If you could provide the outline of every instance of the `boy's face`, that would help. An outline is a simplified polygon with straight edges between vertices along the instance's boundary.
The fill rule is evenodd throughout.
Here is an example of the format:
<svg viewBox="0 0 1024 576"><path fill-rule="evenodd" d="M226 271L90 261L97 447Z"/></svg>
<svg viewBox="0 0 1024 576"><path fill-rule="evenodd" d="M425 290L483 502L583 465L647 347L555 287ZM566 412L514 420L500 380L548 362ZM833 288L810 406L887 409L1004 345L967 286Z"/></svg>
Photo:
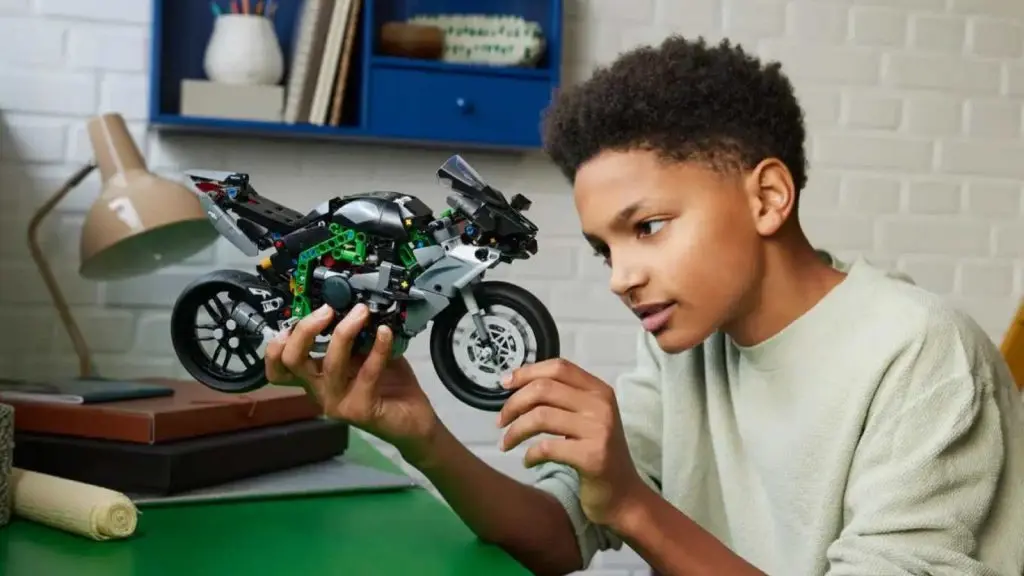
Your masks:
<svg viewBox="0 0 1024 576"><path fill-rule="evenodd" d="M778 195L765 187L763 173L728 176L697 164L665 162L647 150L624 152L606 152L583 165L577 173L573 195L584 235L611 269L610 288L641 318L645 329L654 334L660 347L671 354L697 345L750 307L763 270L763 237L776 231L785 219Z"/></svg>

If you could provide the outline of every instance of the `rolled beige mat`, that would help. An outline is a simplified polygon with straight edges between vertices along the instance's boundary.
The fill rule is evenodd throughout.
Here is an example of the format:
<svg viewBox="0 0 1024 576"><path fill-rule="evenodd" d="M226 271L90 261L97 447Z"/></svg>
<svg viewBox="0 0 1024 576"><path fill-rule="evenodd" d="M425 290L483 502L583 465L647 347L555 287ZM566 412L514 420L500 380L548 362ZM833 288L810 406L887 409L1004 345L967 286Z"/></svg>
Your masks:
<svg viewBox="0 0 1024 576"><path fill-rule="evenodd" d="M134 533L137 523L137 508L125 494L105 488L67 479L17 468L12 468L11 484L14 515L99 541L129 537Z"/></svg>

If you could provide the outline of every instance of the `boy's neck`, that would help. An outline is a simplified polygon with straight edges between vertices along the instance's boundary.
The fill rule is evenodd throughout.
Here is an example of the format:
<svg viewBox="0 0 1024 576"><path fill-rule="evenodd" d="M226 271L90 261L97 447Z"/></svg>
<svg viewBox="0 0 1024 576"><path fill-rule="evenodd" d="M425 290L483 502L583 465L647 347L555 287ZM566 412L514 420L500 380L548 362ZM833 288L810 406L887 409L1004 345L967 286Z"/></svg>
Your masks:
<svg viewBox="0 0 1024 576"><path fill-rule="evenodd" d="M837 270L823 260L801 231L795 231L786 238L780 238L767 243L765 248L763 274L758 284L753 287L743 311L723 329L735 343L745 347L763 342L781 331L812 308L845 278L846 274Z"/></svg>

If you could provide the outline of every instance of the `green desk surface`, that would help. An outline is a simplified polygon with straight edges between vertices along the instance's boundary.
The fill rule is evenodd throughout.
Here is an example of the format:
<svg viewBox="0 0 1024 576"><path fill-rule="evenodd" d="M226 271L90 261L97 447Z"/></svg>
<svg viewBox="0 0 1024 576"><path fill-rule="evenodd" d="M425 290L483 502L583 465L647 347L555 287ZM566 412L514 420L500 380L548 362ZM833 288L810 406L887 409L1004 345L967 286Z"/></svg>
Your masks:
<svg viewBox="0 0 1024 576"><path fill-rule="evenodd" d="M135 535L125 540L98 542L17 518L0 530L0 576L134 576L277 575L345 576L528 575L528 571L498 548L481 543L454 513L421 487L388 492L361 493L222 503L206 503L143 509ZM401 470L358 435L353 433L348 455L357 462L393 472Z"/></svg>

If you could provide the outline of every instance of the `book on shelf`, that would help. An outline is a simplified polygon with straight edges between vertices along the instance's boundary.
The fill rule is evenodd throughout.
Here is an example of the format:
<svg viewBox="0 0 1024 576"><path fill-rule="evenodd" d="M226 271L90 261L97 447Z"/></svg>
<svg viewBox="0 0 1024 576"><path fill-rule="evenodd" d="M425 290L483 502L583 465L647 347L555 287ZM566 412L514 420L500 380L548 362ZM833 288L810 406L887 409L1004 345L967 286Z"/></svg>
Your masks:
<svg viewBox="0 0 1024 576"><path fill-rule="evenodd" d="M287 82L283 121L290 124L301 123L336 126L340 123L359 18L362 0L304 0L298 18L289 76Z"/></svg>

